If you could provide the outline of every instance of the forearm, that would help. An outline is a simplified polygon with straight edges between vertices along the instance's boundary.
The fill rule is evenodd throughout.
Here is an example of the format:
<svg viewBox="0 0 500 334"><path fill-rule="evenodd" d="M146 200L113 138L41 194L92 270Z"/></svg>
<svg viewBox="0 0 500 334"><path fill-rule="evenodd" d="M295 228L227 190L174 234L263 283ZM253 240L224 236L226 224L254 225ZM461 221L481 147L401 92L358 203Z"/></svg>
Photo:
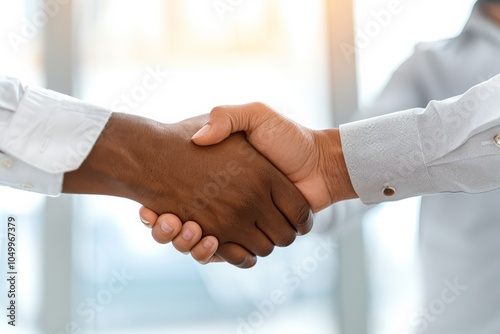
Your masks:
<svg viewBox="0 0 500 334"><path fill-rule="evenodd" d="M165 139L168 132L165 125L152 120L141 117L118 113L113 113L106 126L90 153L81 166L76 170L65 174L63 184L63 193L86 194L96 194L116 196L139 201L144 197L148 185L144 182L152 179L147 175L150 171L150 166L155 163L151 159L160 152L165 155L169 154L169 146ZM164 131L161 136L156 133L160 131ZM164 166L166 172L169 166ZM167 183L163 187L168 188Z"/></svg>

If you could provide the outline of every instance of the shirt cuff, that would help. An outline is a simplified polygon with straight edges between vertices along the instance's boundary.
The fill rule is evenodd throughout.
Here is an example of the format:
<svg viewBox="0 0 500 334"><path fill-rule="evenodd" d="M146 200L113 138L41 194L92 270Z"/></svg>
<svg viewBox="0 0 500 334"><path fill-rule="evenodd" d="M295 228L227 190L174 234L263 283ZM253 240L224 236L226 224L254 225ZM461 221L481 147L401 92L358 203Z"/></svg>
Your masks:
<svg viewBox="0 0 500 334"><path fill-rule="evenodd" d="M423 109L412 109L396 113L351 123L340 126L340 132L344 156L353 187L360 199L366 204L374 204L387 201L393 201L415 196L437 192L429 175L425 164L420 142L417 120L417 113Z"/></svg>
<svg viewBox="0 0 500 334"><path fill-rule="evenodd" d="M58 174L78 169L88 155L111 115L111 111L84 102L56 92L37 88L28 88L8 126L0 147L8 154L47 173Z"/></svg>
<svg viewBox="0 0 500 334"><path fill-rule="evenodd" d="M363 202L370 204L422 195L449 192L480 193L500 188L500 117L498 113L498 102L500 98L500 75L472 88L464 94L441 101L431 101L425 109L412 109L344 125L340 127L341 140L348 169L354 189Z"/></svg>
<svg viewBox="0 0 500 334"><path fill-rule="evenodd" d="M36 88L27 88L18 105L13 111L4 110L0 115L3 121L0 125L2 132L0 136L0 185L51 195L58 195L62 190L64 173L78 169L90 152L111 115L111 111L81 101L62 94L47 90Z"/></svg>
<svg viewBox="0 0 500 334"><path fill-rule="evenodd" d="M64 173L53 174L42 171L32 166L10 156L6 154L0 153L0 185L6 186L17 189L39 193L51 196L58 196L61 192Z"/></svg>

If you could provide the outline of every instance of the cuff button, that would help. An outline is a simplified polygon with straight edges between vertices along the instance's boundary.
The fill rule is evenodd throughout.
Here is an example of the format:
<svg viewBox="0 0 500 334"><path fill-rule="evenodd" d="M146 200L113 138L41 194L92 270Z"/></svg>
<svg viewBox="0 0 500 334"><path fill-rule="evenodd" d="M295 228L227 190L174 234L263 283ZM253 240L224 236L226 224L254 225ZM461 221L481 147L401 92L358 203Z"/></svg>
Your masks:
<svg viewBox="0 0 500 334"><path fill-rule="evenodd" d="M500 133L496 135L493 139L496 146L500 147Z"/></svg>
<svg viewBox="0 0 500 334"><path fill-rule="evenodd" d="M9 159L6 159L2 161L2 166L6 169L11 169L13 166L13 161Z"/></svg>
<svg viewBox="0 0 500 334"><path fill-rule="evenodd" d="M395 196L396 192L395 188L388 186L386 186L383 191L384 196L389 197Z"/></svg>
<svg viewBox="0 0 500 334"><path fill-rule="evenodd" d="M21 184L20 187L21 189L26 190L32 190L34 188L32 184L27 183L25 184Z"/></svg>

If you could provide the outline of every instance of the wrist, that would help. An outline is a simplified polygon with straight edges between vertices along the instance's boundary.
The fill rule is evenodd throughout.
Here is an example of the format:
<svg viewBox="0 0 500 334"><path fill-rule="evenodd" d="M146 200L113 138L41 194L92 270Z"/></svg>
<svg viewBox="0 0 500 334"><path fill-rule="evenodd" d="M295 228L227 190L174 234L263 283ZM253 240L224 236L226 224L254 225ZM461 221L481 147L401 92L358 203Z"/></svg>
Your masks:
<svg viewBox="0 0 500 334"><path fill-rule="evenodd" d="M148 170L147 166L151 159L150 151L158 148L159 143L155 132L159 131L163 125L157 122L140 117L118 113L113 113L89 155L77 170L64 175L63 193L97 194L116 196L139 201L146 195L146 186L143 181L150 178L144 177Z"/></svg>
<svg viewBox="0 0 500 334"><path fill-rule="evenodd" d="M331 200L331 204L341 201L351 199L358 198L351 181L345 160L342 147L339 129L335 128L336 129L330 129L317 131L319 140L317 140L320 170L325 182L329 197Z"/></svg>

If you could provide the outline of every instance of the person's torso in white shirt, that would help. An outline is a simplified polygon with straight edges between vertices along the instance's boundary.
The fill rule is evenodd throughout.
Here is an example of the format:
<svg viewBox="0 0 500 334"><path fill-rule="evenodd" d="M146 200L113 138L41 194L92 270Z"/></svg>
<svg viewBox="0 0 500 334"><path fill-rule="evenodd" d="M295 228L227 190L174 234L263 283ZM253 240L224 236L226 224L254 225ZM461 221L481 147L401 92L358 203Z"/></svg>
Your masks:
<svg viewBox="0 0 500 334"><path fill-rule="evenodd" d="M416 333L441 334L500 333L500 190L475 195L461 194L445 194L423 197L420 220L420 240L425 292L422 305L430 314L429 320L422 316L411 331ZM487 20L476 6L469 21L461 34L455 38L443 41L418 45L413 56L398 69L374 106L362 116L370 117L415 107L425 107L430 100L441 100L464 93L471 87L500 73L500 27ZM442 310L428 310L436 307L435 300L441 300L442 291L447 288L445 281L456 281L468 288Z"/></svg>

